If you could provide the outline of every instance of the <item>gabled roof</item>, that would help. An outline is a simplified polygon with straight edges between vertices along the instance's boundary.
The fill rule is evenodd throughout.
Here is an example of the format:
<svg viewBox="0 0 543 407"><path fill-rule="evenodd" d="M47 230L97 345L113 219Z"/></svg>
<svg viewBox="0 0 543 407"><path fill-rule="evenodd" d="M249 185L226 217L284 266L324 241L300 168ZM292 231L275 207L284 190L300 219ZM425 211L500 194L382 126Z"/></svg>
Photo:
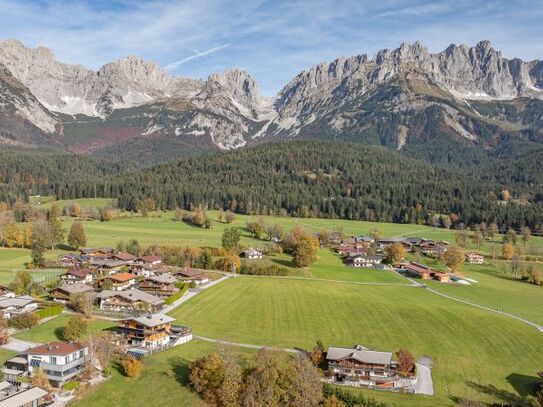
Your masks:
<svg viewBox="0 0 543 407"><path fill-rule="evenodd" d="M81 283L77 283L75 284L71 284L63 285L57 288L57 289L65 292L69 294L73 294L87 292L94 291L93 287L86 284Z"/></svg>
<svg viewBox="0 0 543 407"><path fill-rule="evenodd" d="M30 349L26 350L23 354L30 355L67 355L72 353L86 348L84 345L78 342L51 342L46 344L40 345Z"/></svg>
<svg viewBox="0 0 543 407"><path fill-rule="evenodd" d="M432 268L426 266L419 263L410 262L404 266L410 270L421 273L428 273L435 272L435 270L431 269Z"/></svg>
<svg viewBox="0 0 543 407"><path fill-rule="evenodd" d="M381 352L368 350L360 346L356 346L353 348L329 347L327 354L327 360L335 361L349 359L354 359L362 363L390 365L392 358L392 352Z"/></svg>
<svg viewBox="0 0 543 407"><path fill-rule="evenodd" d="M164 273L164 274L153 276L148 277L144 280L147 280L163 284L173 284L177 282L177 279L172 275L168 273Z"/></svg>
<svg viewBox="0 0 543 407"><path fill-rule="evenodd" d="M155 262L162 261L162 258L159 256L150 255L148 256L142 256L137 259L140 260L144 262L151 263Z"/></svg>
<svg viewBox="0 0 543 407"><path fill-rule="evenodd" d="M37 302L36 301L33 297L24 295L26 296L10 297L8 297L0 296L0 308L17 307L23 307L29 304L33 303Z"/></svg>
<svg viewBox="0 0 543 407"><path fill-rule="evenodd" d="M127 253L121 252L112 255L112 258L118 259L124 261L131 261L135 259L136 258L134 255Z"/></svg>
<svg viewBox="0 0 543 407"><path fill-rule="evenodd" d="M129 289L131 290L120 291L104 290L97 295L97 298L105 299L117 296L131 302L141 301L150 304L156 304L164 302L159 298L153 295L138 289Z"/></svg>
<svg viewBox="0 0 543 407"><path fill-rule="evenodd" d="M349 259L352 260L359 258L369 261L382 261L383 259L383 257L379 255L369 256L371 255L356 254L352 254L354 255L349 255Z"/></svg>
<svg viewBox="0 0 543 407"><path fill-rule="evenodd" d="M85 278L88 274L92 274L92 270L88 269L69 269L65 274L74 276L80 278Z"/></svg>
<svg viewBox="0 0 543 407"><path fill-rule="evenodd" d="M121 267L127 264L127 262L126 261L118 260L104 259L100 259L102 260L94 260L90 263L94 266L99 267L108 267L110 268Z"/></svg>
<svg viewBox="0 0 543 407"><path fill-rule="evenodd" d="M83 254L86 254L96 252L100 252L106 254L115 252L113 248L80 248L80 252Z"/></svg>
<svg viewBox="0 0 543 407"><path fill-rule="evenodd" d="M129 281L130 280L135 279L138 277L137 276L131 273L125 272L121 272L123 273L119 273L104 277L106 278L104 279L110 279L120 283Z"/></svg>
<svg viewBox="0 0 543 407"><path fill-rule="evenodd" d="M183 276L184 277L190 277L188 278L195 277L200 277L204 275L201 271L189 268L181 268L171 272L175 274Z"/></svg>
<svg viewBox="0 0 543 407"><path fill-rule="evenodd" d="M148 327L153 327L164 324L169 323L175 322L175 319L169 316L162 314L152 314L154 315L149 315L141 317L127 319L132 320L138 323Z"/></svg>

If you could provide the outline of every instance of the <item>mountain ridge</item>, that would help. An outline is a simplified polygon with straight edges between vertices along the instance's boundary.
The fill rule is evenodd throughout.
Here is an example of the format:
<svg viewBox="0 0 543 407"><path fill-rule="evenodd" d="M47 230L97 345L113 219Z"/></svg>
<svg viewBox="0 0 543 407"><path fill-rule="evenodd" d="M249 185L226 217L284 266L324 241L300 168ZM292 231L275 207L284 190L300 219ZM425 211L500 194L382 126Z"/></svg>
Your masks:
<svg viewBox="0 0 543 407"><path fill-rule="evenodd" d="M530 101L543 101L543 60L526 61L505 58L485 40L472 47L452 44L443 51L432 53L419 42L401 44L399 48L380 50L371 58L364 54L342 57L328 63L321 63L299 73L272 98L261 97L257 83L247 72L237 69L212 74L205 80L171 76L156 63L130 56L105 64L96 71L56 61L52 52L45 47L27 48L18 40L0 41L0 60L17 80L22 83L47 112L46 116L55 123L37 126L45 134L56 134L63 149L91 155L129 140L142 140L150 137L170 142L176 136L181 143L172 143L172 148L195 146L227 150L285 138L335 138L348 137L350 141L385 145L401 151L427 137L448 138L478 148L493 148L509 137L540 143L543 126L537 119L525 124L524 112ZM430 121L430 113L439 117L431 132L428 128L417 128L421 121ZM20 108L22 116L28 119L30 107ZM532 116L540 114L538 103L531 103L537 107ZM41 108L34 103L32 108L42 115ZM22 135L23 144L33 144Z"/></svg>

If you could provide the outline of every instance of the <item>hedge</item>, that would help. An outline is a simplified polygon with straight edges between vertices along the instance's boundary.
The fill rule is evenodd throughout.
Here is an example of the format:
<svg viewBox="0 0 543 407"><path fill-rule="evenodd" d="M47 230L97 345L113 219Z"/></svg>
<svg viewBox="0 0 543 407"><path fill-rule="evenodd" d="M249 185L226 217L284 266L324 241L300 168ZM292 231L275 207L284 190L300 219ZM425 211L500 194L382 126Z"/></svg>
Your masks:
<svg viewBox="0 0 543 407"><path fill-rule="evenodd" d="M185 283L183 285L178 292L172 295L165 300L165 304L167 305L171 305L174 302L179 299L188 291L189 287L189 285Z"/></svg>
<svg viewBox="0 0 543 407"><path fill-rule="evenodd" d="M41 309L36 311L35 314L39 317L37 318L41 319L58 315L62 313L63 311L63 306L61 305L55 305L50 307Z"/></svg>
<svg viewBox="0 0 543 407"><path fill-rule="evenodd" d="M68 381L63 385L63 389L66 391L73 391L78 389L79 388L80 382L73 380L69 381Z"/></svg>

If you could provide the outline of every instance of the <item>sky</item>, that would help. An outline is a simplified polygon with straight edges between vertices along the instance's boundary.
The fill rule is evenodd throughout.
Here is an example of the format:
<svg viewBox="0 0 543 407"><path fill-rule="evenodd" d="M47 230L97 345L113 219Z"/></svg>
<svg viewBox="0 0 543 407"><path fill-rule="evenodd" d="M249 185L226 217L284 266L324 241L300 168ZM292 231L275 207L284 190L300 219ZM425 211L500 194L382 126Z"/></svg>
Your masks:
<svg viewBox="0 0 543 407"><path fill-rule="evenodd" d="M338 57L365 53L371 56L382 48L396 48L403 42L421 41L432 52L441 51L452 43L473 45L485 38L508 58L543 59L543 0L446 0L440 1L370 0L254 0L250 1L230 0L75 0L0 0L0 39L17 38L30 47L45 46L53 50L58 60L97 69L102 65L128 55L135 55L157 62L171 74L205 79L211 73L233 68L245 69L256 79L262 94L272 96L299 72L321 62L329 62Z"/></svg>

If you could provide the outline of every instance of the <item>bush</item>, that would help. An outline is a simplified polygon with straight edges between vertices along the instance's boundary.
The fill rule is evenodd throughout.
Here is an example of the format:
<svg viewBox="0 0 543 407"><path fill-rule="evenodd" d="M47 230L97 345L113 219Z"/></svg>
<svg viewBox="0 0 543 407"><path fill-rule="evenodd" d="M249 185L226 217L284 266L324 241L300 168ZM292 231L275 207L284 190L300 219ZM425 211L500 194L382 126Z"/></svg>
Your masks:
<svg viewBox="0 0 543 407"><path fill-rule="evenodd" d="M42 319L54 316L61 314L63 310L63 306L61 305L55 305L50 307L41 309L36 311L35 313L39 319Z"/></svg>
<svg viewBox="0 0 543 407"><path fill-rule="evenodd" d="M37 325L39 321L39 317L34 313L28 313L19 315L13 317L8 320L8 326L19 330L32 328Z"/></svg>
<svg viewBox="0 0 543 407"><path fill-rule="evenodd" d="M87 331L87 323L84 317L77 315L72 315L66 324L63 331L63 338L67 341L76 341L80 339Z"/></svg>
<svg viewBox="0 0 543 407"><path fill-rule="evenodd" d="M80 385L80 383L79 381L71 380L72 381L68 381L63 385L63 389L66 391L74 391L78 389Z"/></svg>
<svg viewBox="0 0 543 407"><path fill-rule="evenodd" d="M252 261L244 261L241 266L240 270L240 274L262 276L288 276L288 269L271 262L264 262L260 261L256 262Z"/></svg>
<svg viewBox="0 0 543 407"><path fill-rule="evenodd" d="M165 302L166 305L170 305L174 302L182 297L187 291L189 289L189 285L185 283L182 283L182 286L177 288L180 288L180 290L166 299ZM175 285L178 286L179 283Z"/></svg>
<svg viewBox="0 0 543 407"><path fill-rule="evenodd" d="M121 363L123 368L124 374L128 377L136 378L137 376L138 378L141 373L142 367L142 362L139 360L132 357L126 357Z"/></svg>

